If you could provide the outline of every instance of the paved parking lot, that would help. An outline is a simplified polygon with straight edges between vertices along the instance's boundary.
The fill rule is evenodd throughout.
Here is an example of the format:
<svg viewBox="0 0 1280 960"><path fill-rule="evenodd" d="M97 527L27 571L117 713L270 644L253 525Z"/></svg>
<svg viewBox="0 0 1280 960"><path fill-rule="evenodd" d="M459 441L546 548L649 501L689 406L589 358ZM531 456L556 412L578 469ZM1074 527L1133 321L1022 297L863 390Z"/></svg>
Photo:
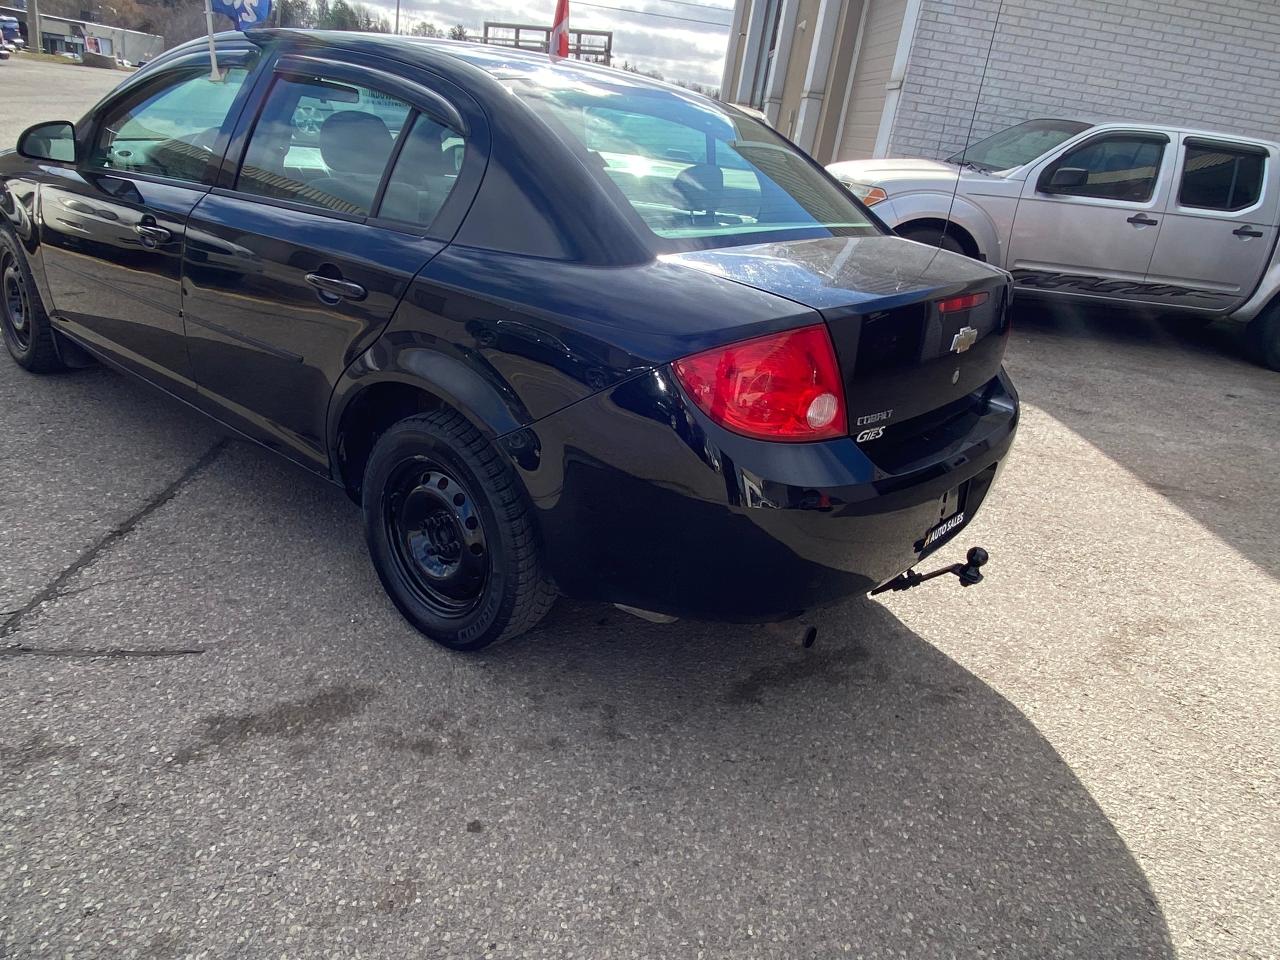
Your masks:
<svg viewBox="0 0 1280 960"><path fill-rule="evenodd" d="M560 602L538 632L481 657L453 656L419 639L384 598L365 556L356 509L337 491L120 375L97 369L38 379L0 359L0 957L43 957L1033 958L1269 958L1280 941L1277 901L1280 571L1274 508L1280 500L1280 376L1246 364L1230 329L1179 332L1135 317L1021 306L1008 362L1026 402L1025 423L1001 486L964 539L992 551L987 582L969 591L941 582L879 602L858 600L820 615L818 646L806 651L761 629L691 623L651 626L610 608ZM10 99L0 134L95 98L93 70L13 61L0 67Z"/></svg>

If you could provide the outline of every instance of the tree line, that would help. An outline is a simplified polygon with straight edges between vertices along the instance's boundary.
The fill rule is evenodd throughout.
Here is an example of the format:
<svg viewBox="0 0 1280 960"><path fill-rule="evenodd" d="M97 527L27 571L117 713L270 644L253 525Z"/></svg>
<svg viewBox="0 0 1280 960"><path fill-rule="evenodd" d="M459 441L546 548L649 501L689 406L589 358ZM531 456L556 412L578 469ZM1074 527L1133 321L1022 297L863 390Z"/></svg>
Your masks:
<svg viewBox="0 0 1280 960"><path fill-rule="evenodd" d="M385 17L375 13L362 3L343 0L279 0L279 26L322 29L390 33L394 25ZM464 25L456 24L445 31L430 21L416 20L411 23L401 22L401 31L413 36L432 37L446 37L456 40L470 40L470 34Z"/></svg>

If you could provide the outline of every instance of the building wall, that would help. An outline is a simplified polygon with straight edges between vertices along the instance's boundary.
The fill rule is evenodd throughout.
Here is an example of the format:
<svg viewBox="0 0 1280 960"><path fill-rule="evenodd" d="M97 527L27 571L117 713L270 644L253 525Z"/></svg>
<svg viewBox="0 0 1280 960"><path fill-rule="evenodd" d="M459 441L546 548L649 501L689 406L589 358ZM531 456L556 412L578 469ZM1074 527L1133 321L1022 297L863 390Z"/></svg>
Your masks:
<svg viewBox="0 0 1280 960"><path fill-rule="evenodd" d="M162 36L122 28L107 24L88 22L42 13L40 19L43 46L47 52L57 53L65 50L80 53L84 51L84 35L88 35L111 40L111 57L124 57L132 62L157 56L164 50L164 40ZM27 24L28 11L23 8L0 5L0 13L14 17L20 21L24 39L30 39Z"/></svg>
<svg viewBox="0 0 1280 960"><path fill-rule="evenodd" d="M790 0L799 4L796 16L796 29L793 35L781 105L776 126L780 132L789 137L794 134L796 117L804 87L805 77L812 49L814 31L820 0ZM786 38L779 36L779 44L786 42Z"/></svg>
<svg viewBox="0 0 1280 960"><path fill-rule="evenodd" d="M872 154L881 120L894 59L902 26L906 0L870 0L861 49L859 53L844 125L833 160L867 158ZM833 96L843 96L844 90L833 91Z"/></svg>
<svg viewBox="0 0 1280 960"><path fill-rule="evenodd" d="M1005 0L979 101L979 83L999 0L924 0L890 142L890 154L941 157L963 148L977 99L974 141L1020 120L1045 116L1184 124L1280 140L1280 2L1267 0ZM846 155L852 155L866 141L846 136Z"/></svg>
<svg viewBox="0 0 1280 960"><path fill-rule="evenodd" d="M827 163L835 161L850 81L850 73L857 50L857 37L864 5L872 0L849 0L844 5L838 27L838 36L831 62L825 87L826 91L819 120L817 137L811 155L820 162Z"/></svg>
<svg viewBox="0 0 1280 960"><path fill-rule="evenodd" d="M736 0L732 17L720 92L721 98L727 102L732 101L741 67L743 48L745 44L750 0Z"/></svg>

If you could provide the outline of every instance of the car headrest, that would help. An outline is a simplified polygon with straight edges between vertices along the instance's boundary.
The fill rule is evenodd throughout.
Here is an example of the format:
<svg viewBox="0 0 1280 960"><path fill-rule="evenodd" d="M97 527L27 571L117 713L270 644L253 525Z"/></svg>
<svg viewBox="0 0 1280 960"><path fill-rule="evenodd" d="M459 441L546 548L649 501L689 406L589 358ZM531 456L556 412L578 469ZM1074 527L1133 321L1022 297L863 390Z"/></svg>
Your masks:
<svg viewBox="0 0 1280 960"><path fill-rule="evenodd" d="M361 111L348 110L336 112L326 118L319 132L319 147L323 161L330 170L344 173L380 176L393 146L392 137L384 121L376 115Z"/></svg>
<svg viewBox="0 0 1280 960"><path fill-rule="evenodd" d="M681 194L692 211L714 212L720 204L724 193L723 169L711 164L697 164L683 170L674 180L675 187Z"/></svg>

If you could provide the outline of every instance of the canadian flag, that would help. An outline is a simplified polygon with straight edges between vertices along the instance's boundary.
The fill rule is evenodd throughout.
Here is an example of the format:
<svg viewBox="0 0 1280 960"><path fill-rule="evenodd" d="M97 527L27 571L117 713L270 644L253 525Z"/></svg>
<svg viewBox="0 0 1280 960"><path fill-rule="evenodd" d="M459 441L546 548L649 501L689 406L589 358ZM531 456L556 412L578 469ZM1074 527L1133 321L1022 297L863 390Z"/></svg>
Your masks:
<svg viewBox="0 0 1280 960"><path fill-rule="evenodd" d="M549 42L548 50L551 61L556 62L569 56L569 44L568 23L569 17L568 0L557 0L556 11Z"/></svg>

